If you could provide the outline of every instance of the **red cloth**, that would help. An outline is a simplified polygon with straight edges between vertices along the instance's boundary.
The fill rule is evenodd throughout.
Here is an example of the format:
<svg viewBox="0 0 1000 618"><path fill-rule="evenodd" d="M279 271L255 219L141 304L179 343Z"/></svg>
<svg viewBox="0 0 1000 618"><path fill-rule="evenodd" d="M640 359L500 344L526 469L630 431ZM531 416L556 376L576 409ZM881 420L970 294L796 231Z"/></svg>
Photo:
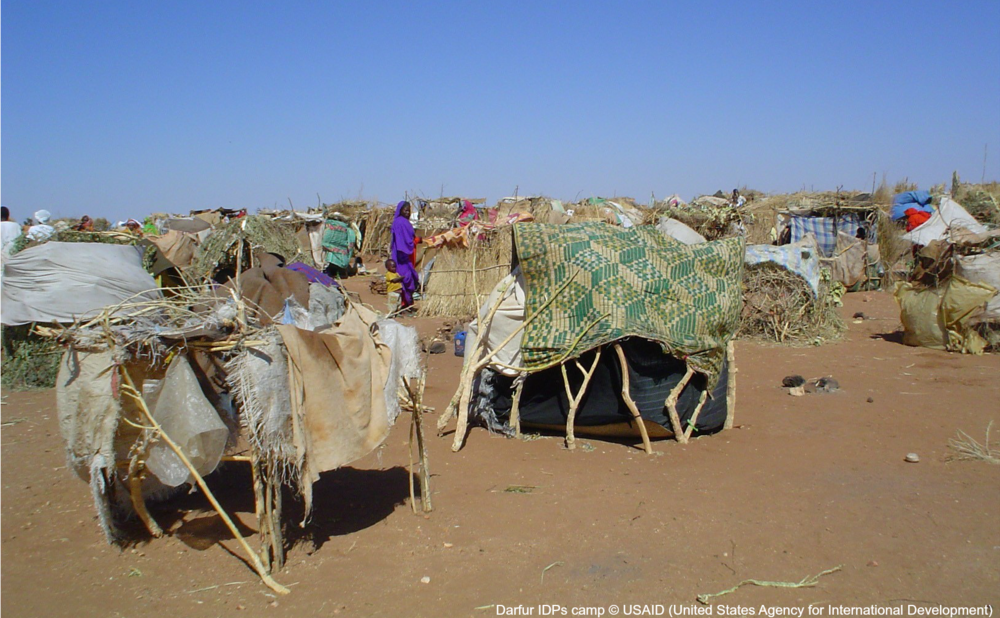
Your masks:
<svg viewBox="0 0 1000 618"><path fill-rule="evenodd" d="M931 218L931 213L915 208L910 208L905 211L905 215L907 216L907 232L912 231L924 223Z"/></svg>

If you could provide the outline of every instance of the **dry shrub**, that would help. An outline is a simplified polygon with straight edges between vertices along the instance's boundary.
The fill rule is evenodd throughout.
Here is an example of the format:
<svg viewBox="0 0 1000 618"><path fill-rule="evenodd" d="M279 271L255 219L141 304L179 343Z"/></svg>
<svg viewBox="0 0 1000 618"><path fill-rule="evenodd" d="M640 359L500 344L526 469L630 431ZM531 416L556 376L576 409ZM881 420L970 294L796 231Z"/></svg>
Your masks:
<svg viewBox="0 0 1000 618"><path fill-rule="evenodd" d="M755 266L747 266L744 272L744 304L738 337L745 338L763 339L784 344L815 344L838 339L846 329L838 313L826 282L821 282L819 298L815 297L807 282L801 277L776 264L763 263Z"/></svg>
<svg viewBox="0 0 1000 618"><path fill-rule="evenodd" d="M996 182L982 184L975 184L961 183L954 191L954 199L966 209L977 220L988 227L996 228L1000 227L1000 183Z"/></svg>
<svg viewBox="0 0 1000 618"><path fill-rule="evenodd" d="M480 306L499 281L511 271L513 226L504 226L485 234L483 239L474 239L469 248L442 247L436 255L432 269L423 289L423 297L419 307L419 315L424 316L437 316L459 317L477 314Z"/></svg>
<svg viewBox="0 0 1000 618"><path fill-rule="evenodd" d="M32 331L33 325L0 327L0 336L3 342L3 358L0 373L3 387L15 390L25 390L39 388L50 388L55 387L62 350L53 339L41 337Z"/></svg>
<svg viewBox="0 0 1000 618"><path fill-rule="evenodd" d="M245 250L246 254L242 256L242 264L245 269L250 265L249 253L258 248L282 256L286 263L300 261L308 265L313 265L312 255L301 247L293 231L287 226L266 216L260 215L251 215L230 221L227 225L215 229L202 245L191 272L198 277L210 277L221 268L237 266L237 247Z"/></svg>

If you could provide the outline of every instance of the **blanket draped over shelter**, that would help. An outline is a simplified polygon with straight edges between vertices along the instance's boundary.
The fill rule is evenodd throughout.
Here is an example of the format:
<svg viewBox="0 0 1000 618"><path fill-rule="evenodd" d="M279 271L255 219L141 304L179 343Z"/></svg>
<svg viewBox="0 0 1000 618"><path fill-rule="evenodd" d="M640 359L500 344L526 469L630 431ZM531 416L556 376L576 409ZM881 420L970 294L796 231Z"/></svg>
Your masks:
<svg viewBox="0 0 1000 618"><path fill-rule="evenodd" d="M661 343L666 353L687 359L692 368L707 375L712 386L717 379L725 356L725 346L738 326L742 304L741 285L745 247L742 237L688 246L666 237L652 226L638 226L627 229L601 224L560 225L523 223L515 226L515 254L525 277L526 319L531 321L525 329L521 349L526 368L538 369L560 359L575 357L592 348L634 335Z"/></svg>
<svg viewBox="0 0 1000 618"><path fill-rule="evenodd" d="M303 330L291 325L277 326L287 350L294 440L300 469L307 513L311 504L311 483L318 479L319 473L335 469L359 459L380 445L388 434L390 423L383 391L396 385L386 385L392 356L388 346L372 336L371 331L375 316L350 304L345 314L332 328L318 332Z"/></svg>

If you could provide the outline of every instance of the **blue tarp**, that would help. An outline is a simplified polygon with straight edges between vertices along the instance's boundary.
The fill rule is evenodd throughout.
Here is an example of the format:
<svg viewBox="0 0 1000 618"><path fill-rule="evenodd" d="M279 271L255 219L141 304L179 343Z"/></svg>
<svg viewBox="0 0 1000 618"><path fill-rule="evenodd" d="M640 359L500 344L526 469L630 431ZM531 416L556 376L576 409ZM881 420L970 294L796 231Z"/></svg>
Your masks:
<svg viewBox="0 0 1000 618"><path fill-rule="evenodd" d="M910 191L897 194L894 197L891 212L891 218L895 221L906 217L905 211L911 208L915 208L930 213L934 212L931 203L931 195L929 191L922 190L920 191Z"/></svg>

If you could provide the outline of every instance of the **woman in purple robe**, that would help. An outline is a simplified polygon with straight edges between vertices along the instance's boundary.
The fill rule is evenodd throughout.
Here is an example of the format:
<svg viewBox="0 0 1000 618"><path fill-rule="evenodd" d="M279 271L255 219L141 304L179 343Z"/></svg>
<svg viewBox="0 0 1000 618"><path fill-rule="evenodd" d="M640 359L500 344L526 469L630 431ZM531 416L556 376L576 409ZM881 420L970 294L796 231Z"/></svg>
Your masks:
<svg viewBox="0 0 1000 618"><path fill-rule="evenodd" d="M415 252L415 244L420 241L416 238L414 229L409 219L411 212L411 204L407 201L401 201L397 205L391 231L390 258L396 262L397 272L402 277L401 304L401 309L413 305L413 295L417 288L418 282L418 274L414 266Z"/></svg>

